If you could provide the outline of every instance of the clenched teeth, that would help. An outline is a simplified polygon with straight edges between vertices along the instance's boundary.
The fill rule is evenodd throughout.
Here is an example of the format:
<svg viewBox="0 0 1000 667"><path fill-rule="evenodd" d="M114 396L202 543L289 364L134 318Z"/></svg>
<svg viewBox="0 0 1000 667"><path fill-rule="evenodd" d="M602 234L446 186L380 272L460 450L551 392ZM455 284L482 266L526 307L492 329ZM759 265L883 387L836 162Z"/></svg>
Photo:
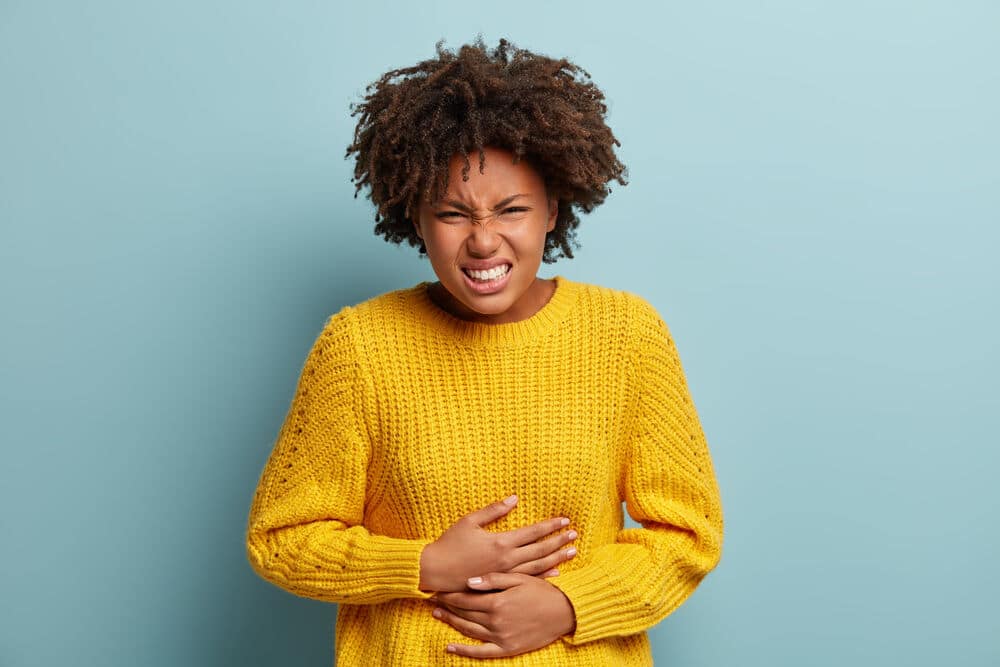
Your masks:
<svg viewBox="0 0 1000 667"><path fill-rule="evenodd" d="M495 280L507 274L511 265L505 264L488 270L482 270L464 269L465 273L475 280L482 281L488 281Z"/></svg>

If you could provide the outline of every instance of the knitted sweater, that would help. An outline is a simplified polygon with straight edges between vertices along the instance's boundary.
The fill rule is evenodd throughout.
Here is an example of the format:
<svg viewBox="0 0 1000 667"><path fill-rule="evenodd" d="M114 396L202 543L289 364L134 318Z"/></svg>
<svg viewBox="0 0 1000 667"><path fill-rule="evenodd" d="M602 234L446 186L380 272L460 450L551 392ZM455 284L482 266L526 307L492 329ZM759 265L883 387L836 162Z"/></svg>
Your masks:
<svg viewBox="0 0 1000 667"><path fill-rule="evenodd" d="M334 638L339 667L485 665L483 661L445 653L448 642L477 644L431 614L430 593L418 588L420 551L462 516L516 492L520 503L506 516L485 529L503 531L561 515L571 519L578 556L559 565L560 575L547 579L567 596L576 614L576 632L540 649L514 658L490 660L488 665L628 667L653 664L645 630L679 607L721 558L723 517L713 465L670 332L653 307L637 295L556 277L556 290L548 302L529 319L507 324L482 324L457 319L433 304L425 283L384 294L330 316L307 357L290 409L262 475L249 513L247 557L259 576L298 595L340 604ZM623 529L622 502L641 528Z"/></svg>

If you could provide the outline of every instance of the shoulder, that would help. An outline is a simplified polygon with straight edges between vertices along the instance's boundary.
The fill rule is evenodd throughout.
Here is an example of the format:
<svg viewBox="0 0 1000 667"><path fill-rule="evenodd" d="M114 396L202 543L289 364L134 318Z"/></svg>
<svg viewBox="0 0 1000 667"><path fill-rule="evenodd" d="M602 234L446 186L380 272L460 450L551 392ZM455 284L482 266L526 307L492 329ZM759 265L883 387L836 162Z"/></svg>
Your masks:
<svg viewBox="0 0 1000 667"><path fill-rule="evenodd" d="M647 331L654 329L665 328L665 324L657 308L646 297L631 291L583 282L571 282L573 289L577 291L584 311L591 316L603 319L614 325L624 327L630 336L639 331Z"/></svg>
<svg viewBox="0 0 1000 667"><path fill-rule="evenodd" d="M365 360L367 354L384 344L390 343L397 335L400 316L411 308L418 286L384 293L355 304L342 306L338 311L326 316L309 352L305 370L312 380L327 382L336 377L343 380L360 375L365 375L371 370Z"/></svg>
<svg viewBox="0 0 1000 667"><path fill-rule="evenodd" d="M617 342L630 362L630 368L637 373L642 373L645 368L658 367L660 372L669 369L680 370L680 364L672 332L658 309L648 298L635 292L589 284L579 283L584 301L589 301L592 307L582 309L600 320L600 324L593 329L603 330L605 335Z"/></svg>
<svg viewBox="0 0 1000 667"><path fill-rule="evenodd" d="M419 300L419 290L423 289L424 283L413 286L390 291L377 295L355 304L342 307L339 311L328 316L323 328L323 333L331 335L338 333L348 334L359 329L370 330L372 326L384 325L391 322L398 322L400 316L412 311Z"/></svg>

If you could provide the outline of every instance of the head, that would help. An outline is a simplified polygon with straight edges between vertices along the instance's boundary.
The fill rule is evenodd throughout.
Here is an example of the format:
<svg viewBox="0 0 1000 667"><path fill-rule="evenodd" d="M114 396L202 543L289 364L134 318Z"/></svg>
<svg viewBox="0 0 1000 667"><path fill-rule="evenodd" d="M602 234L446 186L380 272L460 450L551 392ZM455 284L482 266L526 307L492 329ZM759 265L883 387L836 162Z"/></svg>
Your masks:
<svg viewBox="0 0 1000 667"><path fill-rule="evenodd" d="M413 215L414 228L447 295L441 295L448 309L466 319L494 322L515 321L528 317L545 303L544 286L536 284L536 275L543 257L547 235L555 228L558 211L558 200L549 196L542 175L525 160L515 162L509 150L484 146L482 168L461 179L463 161L460 155L452 156L449 167L449 186L440 198L420 201Z"/></svg>
<svg viewBox="0 0 1000 667"><path fill-rule="evenodd" d="M533 204L532 216L541 214L544 224L532 233L542 232L538 261L550 263L563 256L572 258L579 213L588 213L605 201L611 180L625 185L625 169L613 150L620 145L607 125L604 95L591 81L588 73L566 59L554 59L515 47L505 40L491 50L480 39L451 53L438 44L436 57L405 68L389 71L368 87L364 100L353 106L353 115L360 117L346 155L355 157L354 179L357 194L365 187L376 208L375 233L394 243L408 243L428 255L443 286L450 286L439 270L442 256L433 245L439 237L428 223L455 194L476 214L484 214L501 201L490 198L506 189L487 180L529 179L544 190L544 205ZM468 259L476 258L493 242L497 251L520 254L510 237L495 230L510 228L498 218L484 226L463 252ZM556 212L549 223L548 211Z"/></svg>

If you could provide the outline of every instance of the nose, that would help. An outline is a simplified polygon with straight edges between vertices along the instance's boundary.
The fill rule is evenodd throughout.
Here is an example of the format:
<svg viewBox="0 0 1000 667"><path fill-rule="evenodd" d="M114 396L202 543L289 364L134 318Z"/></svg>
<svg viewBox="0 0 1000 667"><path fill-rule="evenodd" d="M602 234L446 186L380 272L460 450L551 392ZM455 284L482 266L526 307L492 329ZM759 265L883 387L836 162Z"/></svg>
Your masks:
<svg viewBox="0 0 1000 667"><path fill-rule="evenodd" d="M491 256L496 253L499 248L501 241L500 236L494 229L492 215L487 217L473 221L466 243L470 255L483 258Z"/></svg>

